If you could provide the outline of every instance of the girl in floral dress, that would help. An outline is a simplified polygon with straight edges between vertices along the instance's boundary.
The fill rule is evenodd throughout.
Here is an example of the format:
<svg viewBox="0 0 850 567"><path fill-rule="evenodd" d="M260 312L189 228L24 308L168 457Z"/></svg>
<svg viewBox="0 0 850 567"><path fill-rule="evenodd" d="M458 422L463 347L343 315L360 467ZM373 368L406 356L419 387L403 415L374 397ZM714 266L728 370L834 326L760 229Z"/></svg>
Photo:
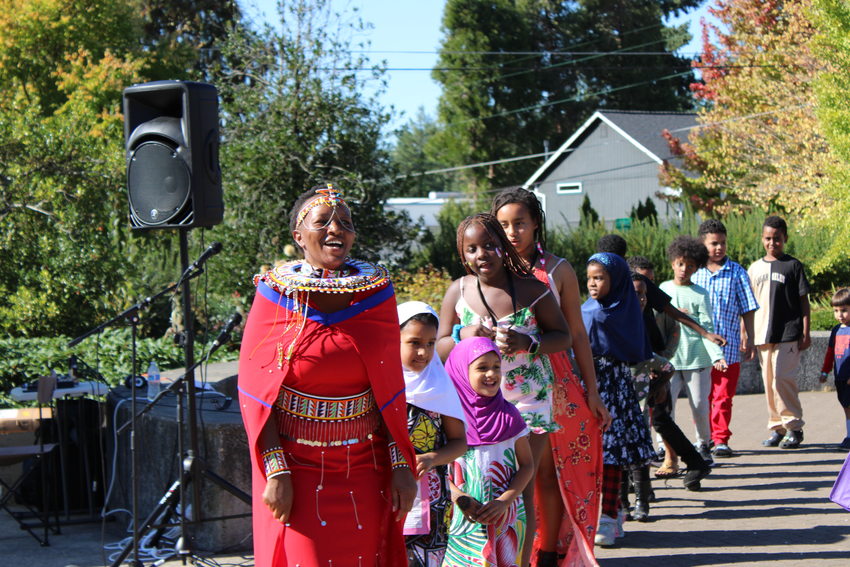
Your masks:
<svg viewBox="0 0 850 567"><path fill-rule="evenodd" d="M401 359L405 382L408 416L408 429L416 454L415 474L419 482L419 493L406 520L404 529L409 567L440 567L447 544L447 526L451 511L451 503L446 466L465 453L467 449L463 412L458 395L439 358L434 356L438 319L436 312L427 304L416 300L398 305L398 311L401 334Z"/></svg>
<svg viewBox="0 0 850 567"><path fill-rule="evenodd" d="M548 355L554 375L553 402L553 417L561 428L549 435L549 448L543 452L536 474L534 492L538 518L537 534L534 540L533 567L595 567L597 563L594 557L594 537L599 514L599 498L602 474L602 432L610 423L611 419L598 393L593 357L581 317L578 280L570 263L546 250L545 231L545 216L541 205L534 193L523 188L511 188L503 191L494 198L490 211L497 217L509 240L534 273L535 277L549 287L569 325L579 374L574 373L568 352L564 351Z"/></svg>
<svg viewBox="0 0 850 567"><path fill-rule="evenodd" d="M504 398L517 407L531 432L529 441L536 467L541 455L546 450L548 433L559 428L552 416L552 373L547 354L570 348L570 336L564 316L546 285L534 279L532 272L507 239L504 231L494 216L482 213L466 218L458 228L458 252L469 275L452 282L443 299L437 349L444 360L458 341L471 336L482 336L497 341L502 357L502 391ZM524 544L523 565L528 565L534 531L533 484L524 491L525 506L528 511L528 529Z"/></svg>
<svg viewBox="0 0 850 567"><path fill-rule="evenodd" d="M629 268L624 259L613 253L597 253L590 257L587 264L587 286L589 298L582 306L582 317L590 342L600 395L612 417L612 425L603 433L603 463L602 512L595 540L598 545L613 545L617 536L617 521L620 503L619 490L623 467L634 469L646 465L655 454L649 432L640 410L629 365L648 359L652 354L644 326L638 298L632 285Z"/></svg>
<svg viewBox="0 0 850 567"><path fill-rule="evenodd" d="M498 348L489 338L475 336L460 341L448 357L446 368L459 395L467 423L466 438L469 450L453 464L451 475L453 498L456 505L449 529L448 547L443 563L443 567L515 567L519 565L524 536L525 513L521 492L533 475L533 465L526 424L516 408L504 399L500 390L501 376L501 359Z"/></svg>

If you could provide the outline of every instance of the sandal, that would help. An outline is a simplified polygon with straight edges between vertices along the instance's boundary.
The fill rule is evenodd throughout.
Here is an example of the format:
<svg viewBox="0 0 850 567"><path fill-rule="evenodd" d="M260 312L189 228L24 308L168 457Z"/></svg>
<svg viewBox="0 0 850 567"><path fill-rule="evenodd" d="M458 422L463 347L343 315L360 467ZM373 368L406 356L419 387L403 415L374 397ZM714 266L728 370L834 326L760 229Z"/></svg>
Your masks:
<svg viewBox="0 0 850 567"><path fill-rule="evenodd" d="M660 467L656 469L655 473L655 477L661 479L673 478L679 475L679 469L678 464L663 463Z"/></svg>

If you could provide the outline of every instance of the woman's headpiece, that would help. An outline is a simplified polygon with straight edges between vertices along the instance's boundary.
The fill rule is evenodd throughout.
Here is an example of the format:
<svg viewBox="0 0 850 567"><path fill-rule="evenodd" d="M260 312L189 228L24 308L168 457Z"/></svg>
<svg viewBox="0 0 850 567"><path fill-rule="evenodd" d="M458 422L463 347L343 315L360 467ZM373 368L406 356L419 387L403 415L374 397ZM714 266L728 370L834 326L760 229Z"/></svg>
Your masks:
<svg viewBox="0 0 850 567"><path fill-rule="evenodd" d="M332 208L335 214L338 206L348 207L339 190L331 183L327 183L326 186L319 186L315 188L315 193L317 197L307 203L298 214L295 225L296 227L300 225L309 212L314 208L321 205L326 205ZM334 215L331 216L327 223L329 224Z"/></svg>

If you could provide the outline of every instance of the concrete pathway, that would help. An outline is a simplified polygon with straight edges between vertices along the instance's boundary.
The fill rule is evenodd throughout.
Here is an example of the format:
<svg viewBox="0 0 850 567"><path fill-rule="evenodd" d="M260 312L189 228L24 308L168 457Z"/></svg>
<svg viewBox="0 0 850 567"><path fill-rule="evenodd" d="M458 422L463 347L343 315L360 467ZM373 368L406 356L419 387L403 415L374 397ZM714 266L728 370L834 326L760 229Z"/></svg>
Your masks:
<svg viewBox="0 0 850 567"><path fill-rule="evenodd" d="M686 492L679 481L653 482L659 500L651 508L652 523L627 522L627 534L614 548L596 548L601 567L642 566L673 567L769 565L773 567L808 566L825 567L850 566L850 513L831 503L827 497L846 454L833 449L844 436L844 417L833 392L806 392L801 394L807 423L803 448L793 451L761 448L766 412L762 395L742 395L735 398L732 446L737 456L720 461L699 492ZM50 547L42 548L4 514L0 514L0 563L5 567L97 567L111 564L103 544L113 544L125 535L126 514L103 528L99 523L64 526L62 535L52 536ZM221 553L211 557L205 565L253 566L251 555ZM677 412L686 434L693 435L686 400L680 400ZM162 563L167 567L182 565L180 559ZM154 564L146 559L145 567Z"/></svg>

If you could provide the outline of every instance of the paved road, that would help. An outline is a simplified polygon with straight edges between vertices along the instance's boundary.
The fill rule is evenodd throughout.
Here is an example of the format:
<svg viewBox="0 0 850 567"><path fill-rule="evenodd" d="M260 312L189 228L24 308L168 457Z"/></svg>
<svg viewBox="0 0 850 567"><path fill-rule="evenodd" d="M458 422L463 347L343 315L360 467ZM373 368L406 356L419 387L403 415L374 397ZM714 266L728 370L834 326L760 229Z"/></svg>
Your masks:
<svg viewBox="0 0 850 567"><path fill-rule="evenodd" d="M850 513L828 501L828 493L846 455L833 448L844 437L844 417L833 392L808 392L801 395L807 423L803 448L793 451L761 448L760 442L765 436L766 412L762 395L736 396L732 428L736 435L730 441L738 456L723 461L703 483L703 491L696 493L683 490L680 481L654 482L659 501L651 508L652 523L627 523L627 534L616 547L596 550L601 567L651 566L656 567L692 567L712 565L795 567L812 565L819 567L850 566ZM18 530L5 514L0 514L0 565L12 567L97 567L110 564L102 551L102 542L113 543L120 537L113 523L103 535L99 524L66 526L62 535L53 537L51 547L42 548L26 534ZM214 557L211 565L253 566L253 559L240 555L221 554ZM677 414L686 425L690 413L685 400L679 400ZM177 567L181 561L167 561L165 567ZM693 429L687 424L683 429L690 436Z"/></svg>
<svg viewBox="0 0 850 567"><path fill-rule="evenodd" d="M651 507L651 523L627 522L625 536L616 547L605 549L596 548L601 567L650 566L691 567L711 565L850 566L850 513L830 502L827 497L846 454L834 449L844 436L844 417L833 392L810 392L801 394L806 422L804 444L797 451L761 448L760 441L766 437L766 412L762 395L736 396L731 429L734 434L730 443L738 456L718 461L712 473L704 482L702 492L687 492L678 481L653 481L659 501ZM694 435L686 416L691 416L686 400L679 399L677 414L686 434Z"/></svg>

